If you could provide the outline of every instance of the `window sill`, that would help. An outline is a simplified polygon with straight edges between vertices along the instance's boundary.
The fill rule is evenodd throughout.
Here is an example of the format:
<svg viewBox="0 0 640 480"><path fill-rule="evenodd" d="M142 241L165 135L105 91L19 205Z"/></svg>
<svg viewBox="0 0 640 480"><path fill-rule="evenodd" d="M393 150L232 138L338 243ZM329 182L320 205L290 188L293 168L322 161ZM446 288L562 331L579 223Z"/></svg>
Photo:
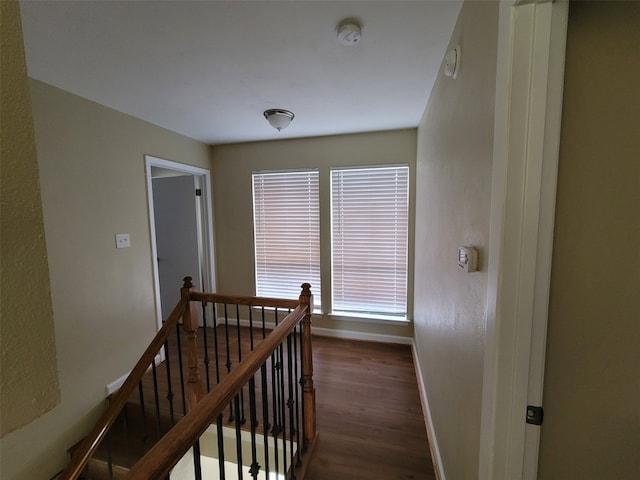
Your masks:
<svg viewBox="0 0 640 480"><path fill-rule="evenodd" d="M374 323L390 325L406 326L410 324L411 320L406 317L388 315L347 312L336 311L328 313L324 313L319 309L315 307L312 311L312 315L315 317L324 317L339 321L348 321L368 323ZM275 308L271 307L264 307L264 311L274 312ZM261 307L251 307L256 311L261 309Z"/></svg>
<svg viewBox="0 0 640 480"><path fill-rule="evenodd" d="M344 312L335 311L325 315L333 320L351 321L371 323L376 323L400 325L408 325L412 322L406 317L393 316L387 315Z"/></svg>

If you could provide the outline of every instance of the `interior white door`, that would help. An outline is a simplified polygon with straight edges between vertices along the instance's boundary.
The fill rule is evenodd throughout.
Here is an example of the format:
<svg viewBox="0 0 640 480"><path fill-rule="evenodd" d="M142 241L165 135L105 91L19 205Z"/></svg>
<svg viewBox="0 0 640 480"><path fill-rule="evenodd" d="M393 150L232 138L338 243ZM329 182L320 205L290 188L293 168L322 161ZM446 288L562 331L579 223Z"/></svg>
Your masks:
<svg viewBox="0 0 640 480"><path fill-rule="evenodd" d="M503 0L500 5L492 193L491 236L489 254L487 298L487 326L484 369L479 480L508 479L532 480L536 478L540 425L527 423L528 406L542 407L542 398L548 305L562 103L568 0Z"/></svg>
<svg viewBox="0 0 640 480"><path fill-rule="evenodd" d="M153 178L153 193L154 215L162 319L166 319L179 300L182 281L185 276L191 276L194 280L194 285L202 286L198 242L199 237L197 215L198 210L196 203L200 197L196 197L195 175L178 176L158 178Z"/></svg>

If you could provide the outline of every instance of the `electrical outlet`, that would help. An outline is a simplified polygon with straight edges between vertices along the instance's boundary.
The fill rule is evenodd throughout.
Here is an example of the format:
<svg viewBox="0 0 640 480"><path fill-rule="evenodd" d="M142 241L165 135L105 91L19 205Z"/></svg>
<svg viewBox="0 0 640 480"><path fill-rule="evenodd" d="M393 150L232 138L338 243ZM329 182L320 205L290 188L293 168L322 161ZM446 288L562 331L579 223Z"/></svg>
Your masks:
<svg viewBox="0 0 640 480"><path fill-rule="evenodd" d="M127 233L123 233L121 234L115 234L116 246L116 248L126 248L131 246L130 239L130 235Z"/></svg>

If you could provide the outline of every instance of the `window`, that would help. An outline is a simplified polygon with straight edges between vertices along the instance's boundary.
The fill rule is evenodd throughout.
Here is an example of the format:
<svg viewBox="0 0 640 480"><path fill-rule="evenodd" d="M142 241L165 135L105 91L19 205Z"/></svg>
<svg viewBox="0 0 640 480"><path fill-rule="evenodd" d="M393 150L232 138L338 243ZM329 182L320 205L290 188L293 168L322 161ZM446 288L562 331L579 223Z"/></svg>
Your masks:
<svg viewBox="0 0 640 480"><path fill-rule="evenodd" d="M253 173L254 238L256 271L256 295L280 298L297 298L302 283L309 282L312 286L314 294L314 302L318 308L321 296L320 279L320 239L318 170L308 171Z"/></svg>
<svg viewBox="0 0 640 480"><path fill-rule="evenodd" d="M371 168L335 169L331 171L332 233L332 310L338 312L397 316L406 317L407 311L408 202L408 166L391 166Z"/></svg>
<svg viewBox="0 0 640 480"><path fill-rule="evenodd" d="M326 178L326 191L332 190L321 207L319 198L320 182L318 170L253 173L253 189L256 295L292 299L299 291L302 282L311 282L315 309L320 309L321 294L320 221L320 208L326 208L332 223L323 227L331 241L330 255L324 257L326 275L324 288L330 290L323 309L325 313L366 318L407 319L408 263L408 194L409 168L405 165L359 168L334 168Z"/></svg>

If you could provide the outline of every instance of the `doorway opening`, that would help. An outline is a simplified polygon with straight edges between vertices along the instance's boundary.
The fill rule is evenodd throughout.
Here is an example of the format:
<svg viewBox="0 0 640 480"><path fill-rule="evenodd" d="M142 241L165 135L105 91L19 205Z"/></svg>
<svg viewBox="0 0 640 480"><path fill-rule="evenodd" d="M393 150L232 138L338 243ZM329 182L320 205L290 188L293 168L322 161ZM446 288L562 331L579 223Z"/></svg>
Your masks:
<svg viewBox="0 0 640 480"><path fill-rule="evenodd" d="M213 235L212 195L209 170L145 155L145 159L152 252L152 260L156 305L156 314L158 329L162 327L162 322L169 314L180 298L180 289L184 277L189 276L193 278L193 283L200 291L215 292L214 244Z"/></svg>

